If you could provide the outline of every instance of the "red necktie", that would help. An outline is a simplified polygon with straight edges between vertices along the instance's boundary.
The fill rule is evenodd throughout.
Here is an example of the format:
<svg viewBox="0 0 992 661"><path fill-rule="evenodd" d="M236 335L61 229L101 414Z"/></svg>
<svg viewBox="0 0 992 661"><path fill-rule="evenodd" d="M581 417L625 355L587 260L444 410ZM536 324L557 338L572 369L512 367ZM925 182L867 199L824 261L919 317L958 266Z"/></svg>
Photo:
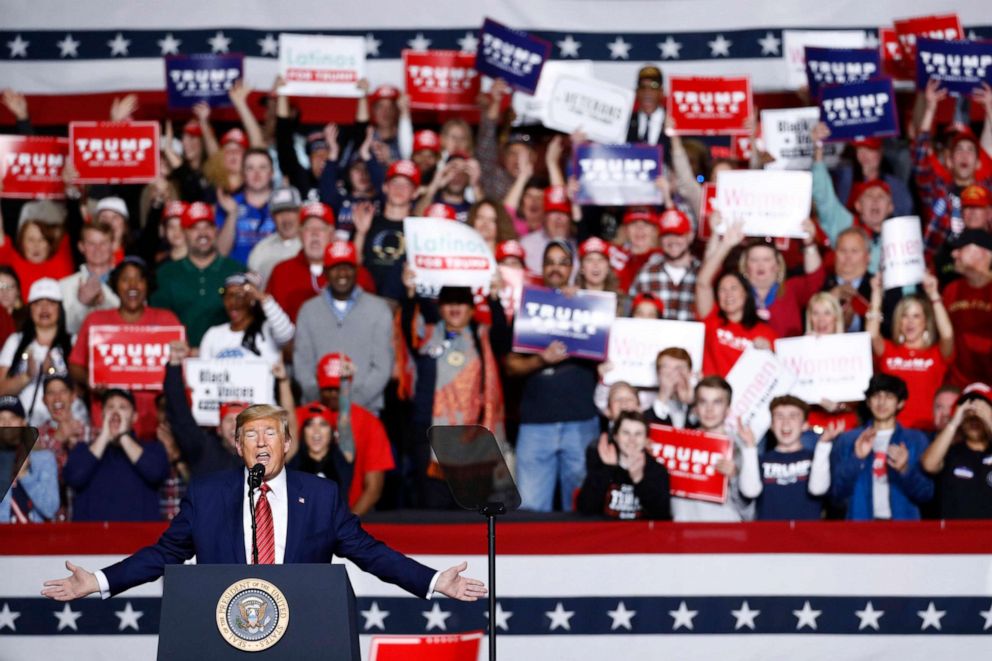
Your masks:
<svg viewBox="0 0 992 661"><path fill-rule="evenodd" d="M267 483L263 483L260 488L260 495L256 504L255 512L257 532L258 564L275 564L275 551L274 528L272 513L266 494L272 491Z"/></svg>

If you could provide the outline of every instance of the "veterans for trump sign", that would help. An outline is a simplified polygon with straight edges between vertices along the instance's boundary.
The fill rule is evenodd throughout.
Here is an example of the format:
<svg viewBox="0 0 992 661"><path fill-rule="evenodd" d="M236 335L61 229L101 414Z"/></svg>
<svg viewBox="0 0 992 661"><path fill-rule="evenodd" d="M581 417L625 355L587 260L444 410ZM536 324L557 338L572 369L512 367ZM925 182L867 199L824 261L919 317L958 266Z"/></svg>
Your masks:
<svg viewBox="0 0 992 661"><path fill-rule="evenodd" d="M610 329L607 357L613 368L603 377L604 384L611 385L618 381L625 381L637 387L653 388L658 385L655 358L662 350L673 347L685 349L689 354L692 364L697 371L701 370L705 330L704 323L672 320L629 318L617 318Z"/></svg>
<svg viewBox="0 0 992 661"><path fill-rule="evenodd" d="M609 331L616 317L616 295L611 292L580 290L573 296L567 296L560 291L536 286L524 286L513 329L513 350L522 353L537 353L542 351L553 341L558 340L564 343L569 356L599 360L605 359Z"/></svg>
<svg viewBox="0 0 992 661"><path fill-rule="evenodd" d="M205 359L187 358L183 363L185 380L191 395L191 410L197 423L204 426L215 426L220 424L220 404L236 401L257 404L274 404L274 380L270 366L266 361L258 360Z"/></svg>
<svg viewBox="0 0 992 661"><path fill-rule="evenodd" d="M771 351L747 347L726 377L733 391L730 411L728 415L728 424L735 425L739 422L749 427L756 438L761 438L768 430L771 420L769 405L773 398L790 392L796 382L797 376L790 368Z"/></svg>
<svg viewBox="0 0 992 661"><path fill-rule="evenodd" d="M782 362L798 376L790 393L811 404L818 404L825 399L835 402L851 402L864 400L864 392L873 373L873 364L870 335L862 332L814 336L810 335L780 339L775 341L775 353Z"/></svg>
<svg viewBox="0 0 992 661"><path fill-rule="evenodd" d="M76 183L146 183L155 179L159 172L159 123L154 121L120 122L101 122L79 121L69 123L69 139L70 155L77 173Z"/></svg>
<svg viewBox="0 0 992 661"><path fill-rule="evenodd" d="M868 137L885 137L899 134L894 90L892 80L884 77L872 80L849 84L823 87L821 93L821 117L831 131L830 141L844 141L860 139Z"/></svg>
<svg viewBox="0 0 992 661"><path fill-rule="evenodd" d="M720 459L732 457L732 441L729 437L695 430L678 429L668 426L651 424L649 428L649 451L657 462L665 466L669 474L670 493L674 496L719 503L726 502L728 478L715 469Z"/></svg>
<svg viewBox="0 0 992 661"><path fill-rule="evenodd" d="M365 40L361 37L331 36L320 36L280 33L279 38L279 73L285 82L279 93L289 96L361 97L364 93L356 86L360 80L366 77Z"/></svg>
<svg viewBox="0 0 992 661"><path fill-rule="evenodd" d="M717 179L716 209L720 212L724 229L730 224L742 223L744 233L749 236L766 236L804 238L807 234L802 228L802 222L810 216L812 180L810 172L788 171L733 170L718 172Z"/></svg>
<svg viewBox="0 0 992 661"><path fill-rule="evenodd" d="M748 134L747 124L752 114L752 97L749 77L695 77L673 76L670 80L670 91L667 97L667 110L676 134L683 135Z"/></svg>
<svg viewBox="0 0 992 661"><path fill-rule="evenodd" d="M494 78L501 78L515 89L533 94L536 90L543 66L550 56L551 48L550 42L522 31L509 28L486 17L482 27L477 49L475 66L479 73Z"/></svg>
<svg viewBox="0 0 992 661"><path fill-rule="evenodd" d="M415 275L418 289L428 295L438 292L445 285L466 286L488 292L496 267L495 258L487 243L475 229L467 225L445 219L418 217L409 217L404 220L404 232L408 262Z"/></svg>
<svg viewBox="0 0 992 661"><path fill-rule="evenodd" d="M985 83L992 84L992 41L951 41L920 38L917 42L917 51L916 68L918 89L924 89L931 78L936 80L953 95L968 95Z"/></svg>
<svg viewBox="0 0 992 661"><path fill-rule="evenodd" d="M135 390L161 390L171 341L185 341L185 326L101 325L90 327L89 340L89 387L110 388L114 387Z"/></svg>
<svg viewBox="0 0 992 661"><path fill-rule="evenodd" d="M2 185L0 196L10 198L36 199L41 198L64 198L64 187L62 175L69 149L68 139L43 136L0 135L0 178Z"/></svg>
<svg viewBox="0 0 992 661"><path fill-rule="evenodd" d="M882 225L881 264L883 287L888 289L921 283L926 269L920 219L915 216L903 216L885 220Z"/></svg>
<svg viewBox="0 0 992 661"><path fill-rule="evenodd" d="M549 92L549 100L545 107L542 122L546 127L567 133L581 130L593 141L609 144L620 144L625 142L634 100L633 90L590 78L583 78L570 75L561 75L555 81Z"/></svg>
<svg viewBox="0 0 992 661"><path fill-rule="evenodd" d="M814 47L806 47L806 68L810 98L819 99L820 88L825 85L843 84L868 80L881 74L881 55L878 49L837 49Z"/></svg>
<svg viewBox="0 0 992 661"><path fill-rule="evenodd" d="M231 106L228 92L237 80L241 79L243 74L243 57L238 54L199 54L187 56L179 55L165 57L168 109L184 109L189 108L201 101L209 103L213 107Z"/></svg>
<svg viewBox="0 0 992 661"><path fill-rule="evenodd" d="M475 109L480 88L480 77L475 68L475 54L449 50L416 51L405 49L403 53L406 92L409 97L410 107L414 109L457 110Z"/></svg>
<svg viewBox="0 0 992 661"><path fill-rule="evenodd" d="M581 205L619 206L632 205L657 205L662 203L662 195L654 181L663 174L663 160L662 147L645 145L601 145L593 143L582 143L575 148L573 159L574 169L579 181L579 190L576 200Z"/></svg>

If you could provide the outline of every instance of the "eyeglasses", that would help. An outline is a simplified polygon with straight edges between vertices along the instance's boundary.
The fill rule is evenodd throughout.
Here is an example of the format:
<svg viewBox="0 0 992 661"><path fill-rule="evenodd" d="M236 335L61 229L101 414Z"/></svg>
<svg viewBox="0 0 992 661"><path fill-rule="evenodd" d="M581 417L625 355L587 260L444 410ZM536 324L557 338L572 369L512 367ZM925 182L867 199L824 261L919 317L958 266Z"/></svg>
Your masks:
<svg viewBox="0 0 992 661"><path fill-rule="evenodd" d="M18 287L13 283L0 282L0 291L13 290Z"/></svg>

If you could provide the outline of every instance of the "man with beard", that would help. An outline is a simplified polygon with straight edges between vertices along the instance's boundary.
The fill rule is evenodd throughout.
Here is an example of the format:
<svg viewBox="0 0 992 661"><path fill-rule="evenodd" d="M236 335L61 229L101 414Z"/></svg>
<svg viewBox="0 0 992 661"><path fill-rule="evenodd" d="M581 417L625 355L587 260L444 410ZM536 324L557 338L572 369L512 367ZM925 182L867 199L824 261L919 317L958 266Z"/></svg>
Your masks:
<svg viewBox="0 0 992 661"><path fill-rule="evenodd" d="M695 286L701 262L689 252L692 241L692 226L687 216L679 210L672 209L663 213L659 222L661 252L653 254L634 279L629 291L631 297L641 294L650 294L664 303L664 318L685 321L695 320ZM630 211L625 217L624 223L632 226L637 223L646 223L649 216L634 214L651 214L646 211Z"/></svg>
<svg viewBox="0 0 992 661"><path fill-rule="evenodd" d="M240 263L220 254L218 250L218 233L212 208L205 203L197 202L189 206L183 216L182 223L188 247L188 254L183 260L163 263L156 272L158 288L150 299L153 306L172 310L186 327L188 341L191 346L197 346L208 327L228 322L220 293L227 276L245 271Z"/></svg>
<svg viewBox="0 0 992 661"><path fill-rule="evenodd" d="M383 408L383 392L392 372L394 356L392 314L388 304L381 298L367 292L356 283L358 269L356 247L346 241L335 241L327 247L324 259L327 287L300 307L294 345L293 360L297 380L302 389L304 402L315 400L319 396L315 367L322 356L332 353L341 353L349 356L355 367L356 376L352 386L352 401L377 414Z"/></svg>
<svg viewBox="0 0 992 661"><path fill-rule="evenodd" d="M922 468L939 481L939 510L941 519L992 519L992 388L983 383L973 383L965 388L958 398L954 413L948 425L941 430L921 458Z"/></svg>

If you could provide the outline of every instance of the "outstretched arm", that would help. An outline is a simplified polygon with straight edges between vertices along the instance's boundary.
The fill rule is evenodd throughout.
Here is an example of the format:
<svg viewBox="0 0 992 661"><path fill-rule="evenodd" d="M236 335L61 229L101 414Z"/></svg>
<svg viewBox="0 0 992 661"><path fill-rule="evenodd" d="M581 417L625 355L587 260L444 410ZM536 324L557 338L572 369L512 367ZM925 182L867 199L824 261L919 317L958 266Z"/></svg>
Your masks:
<svg viewBox="0 0 992 661"><path fill-rule="evenodd" d="M468 562L464 561L459 564L439 573L435 583L434 590L450 598L466 601L475 601L487 595L488 591L483 582L477 579L461 576L468 566Z"/></svg>
<svg viewBox="0 0 992 661"><path fill-rule="evenodd" d="M74 565L67 560L64 567L72 573L69 577L62 579L54 579L45 582L41 595L59 601L70 601L100 592L100 588L95 575L84 568Z"/></svg>

